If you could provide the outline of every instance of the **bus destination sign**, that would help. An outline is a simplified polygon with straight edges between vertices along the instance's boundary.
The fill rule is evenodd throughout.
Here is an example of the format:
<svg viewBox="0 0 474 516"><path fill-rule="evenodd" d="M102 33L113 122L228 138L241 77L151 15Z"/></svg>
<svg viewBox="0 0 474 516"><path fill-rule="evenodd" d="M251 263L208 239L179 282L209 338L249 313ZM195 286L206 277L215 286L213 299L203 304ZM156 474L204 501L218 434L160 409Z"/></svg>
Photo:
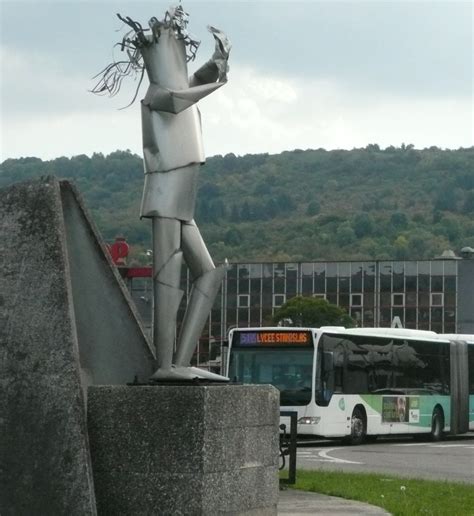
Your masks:
<svg viewBox="0 0 474 516"><path fill-rule="evenodd" d="M233 344L235 346L311 346L311 333L307 331L254 331L244 332L239 332L234 335Z"/></svg>

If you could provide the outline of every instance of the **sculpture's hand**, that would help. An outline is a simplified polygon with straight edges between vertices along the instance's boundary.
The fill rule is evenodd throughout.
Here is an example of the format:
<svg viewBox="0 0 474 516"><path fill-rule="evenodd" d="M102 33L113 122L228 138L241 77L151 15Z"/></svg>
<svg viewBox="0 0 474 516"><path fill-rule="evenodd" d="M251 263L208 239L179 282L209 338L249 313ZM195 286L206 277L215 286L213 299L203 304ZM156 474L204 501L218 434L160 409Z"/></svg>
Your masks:
<svg viewBox="0 0 474 516"><path fill-rule="evenodd" d="M208 29L214 37L215 41L215 50L213 55L211 59L214 62L218 69L218 82L223 82L227 81L228 64L227 63L229 56L231 48L231 44L229 40L225 34L221 31L211 26L208 26Z"/></svg>
<svg viewBox="0 0 474 516"><path fill-rule="evenodd" d="M227 78L228 66L227 62L230 54L231 46L230 42L226 35L221 31L208 25L208 29L212 34L215 40L215 49L211 59L198 69L189 79L190 86L194 86L216 82L223 83L227 82Z"/></svg>
<svg viewBox="0 0 474 516"><path fill-rule="evenodd" d="M223 58L228 60L231 48L231 44L228 38L225 33L214 27L208 25L208 29L214 37L216 46L215 47L215 51L212 57L214 59L219 58Z"/></svg>

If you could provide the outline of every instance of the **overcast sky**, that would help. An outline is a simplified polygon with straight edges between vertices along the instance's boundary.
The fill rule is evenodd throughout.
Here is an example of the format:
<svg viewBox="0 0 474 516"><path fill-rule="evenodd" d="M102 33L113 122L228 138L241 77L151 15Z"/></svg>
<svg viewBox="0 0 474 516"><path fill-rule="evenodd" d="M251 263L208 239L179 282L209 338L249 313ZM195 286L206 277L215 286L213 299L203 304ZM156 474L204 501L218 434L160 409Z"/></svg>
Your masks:
<svg viewBox="0 0 474 516"><path fill-rule="evenodd" d="M190 66L191 73L212 54L213 39L206 29L208 23L225 31L233 44L228 84L199 103L202 115L205 150L208 156L219 154L274 153L297 148L354 148L376 143L383 147L411 143L420 148L434 145L445 148L473 146L473 3L454 1L276 1L230 1L206 2L188 0L182 3L190 15L189 31L202 42L197 58ZM98 97L88 92L94 85L93 76L112 60L112 47L125 34L116 12L132 17L146 26L149 18L155 16L161 19L171 2L126 2L103 0L94 2L1 0L1 160L24 156L36 156L42 159L127 149L141 155L141 131L139 101L124 110L117 109L130 102L136 84L131 81L116 98Z"/></svg>

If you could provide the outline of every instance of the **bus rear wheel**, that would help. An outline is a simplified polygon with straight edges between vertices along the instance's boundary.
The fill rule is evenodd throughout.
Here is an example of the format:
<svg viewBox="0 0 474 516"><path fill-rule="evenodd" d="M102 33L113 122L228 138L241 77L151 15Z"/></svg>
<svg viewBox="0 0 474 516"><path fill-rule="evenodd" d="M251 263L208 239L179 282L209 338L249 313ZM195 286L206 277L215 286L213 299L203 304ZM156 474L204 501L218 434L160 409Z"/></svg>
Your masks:
<svg viewBox="0 0 474 516"><path fill-rule="evenodd" d="M351 422L351 434L345 440L346 443L352 445L360 445L365 441L366 437L366 430L367 426L365 414L363 412L360 408L356 407L352 413Z"/></svg>
<svg viewBox="0 0 474 516"><path fill-rule="evenodd" d="M439 441L443 439L444 433L444 416L442 410L438 407L434 409L432 417L432 423L430 435L432 441Z"/></svg>

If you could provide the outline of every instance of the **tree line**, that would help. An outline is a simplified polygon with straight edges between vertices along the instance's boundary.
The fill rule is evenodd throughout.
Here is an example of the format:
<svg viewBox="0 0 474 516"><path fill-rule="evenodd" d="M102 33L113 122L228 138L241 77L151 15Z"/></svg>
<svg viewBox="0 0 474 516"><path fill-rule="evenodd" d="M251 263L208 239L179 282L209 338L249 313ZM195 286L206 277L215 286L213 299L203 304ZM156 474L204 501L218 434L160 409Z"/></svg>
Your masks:
<svg viewBox="0 0 474 516"><path fill-rule="evenodd" d="M218 261L227 258L238 261L296 261L357 259L417 259L432 258L448 248L457 250L466 245L474 246L474 147L443 151L436 147L419 150L410 145L381 149L374 144L360 149L327 151L323 149L290 151L274 155L265 154L238 156L232 154L210 157L201 170L196 219L213 256ZM5 160L0 167L0 187L19 181L49 175L69 179L76 183L105 238L110 241L118 235L125 236L132 246L134 261L145 262L145 249L150 248L150 223L138 219L143 182L142 158L127 151L117 151L105 156L100 153L44 161L33 157Z"/></svg>

